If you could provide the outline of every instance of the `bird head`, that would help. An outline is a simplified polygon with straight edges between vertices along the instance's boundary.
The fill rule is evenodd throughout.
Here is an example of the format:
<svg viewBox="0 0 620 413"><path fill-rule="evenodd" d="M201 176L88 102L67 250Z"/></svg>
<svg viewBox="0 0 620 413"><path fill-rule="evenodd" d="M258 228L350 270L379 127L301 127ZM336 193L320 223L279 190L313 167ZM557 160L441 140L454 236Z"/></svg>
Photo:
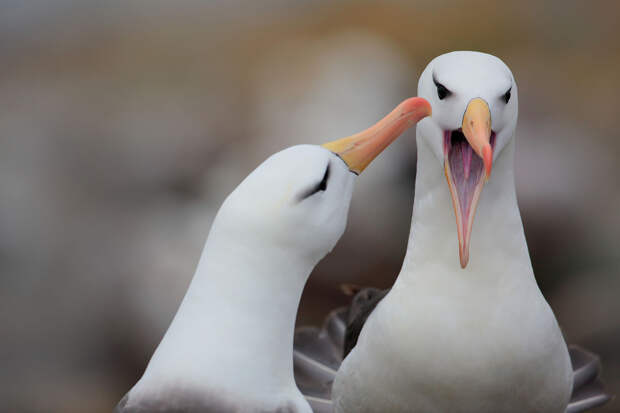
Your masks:
<svg viewBox="0 0 620 413"><path fill-rule="evenodd" d="M377 156L408 128L432 112L430 105L425 99L411 98L404 101L382 120L360 133L319 145L299 145L288 148L271 156L259 166L231 193L218 213L217 221L227 223L227 233L254 244L273 245L279 249L306 256L316 263L331 250L344 232L355 179L370 163Z"/></svg>
<svg viewBox="0 0 620 413"><path fill-rule="evenodd" d="M469 260L469 245L476 208L484 186L491 177L493 163L506 145L514 136L518 112L518 94L517 87L510 69L497 57L479 52L460 51L445 54L433 59L423 71L418 84L418 95L430 101L434 115L418 123L418 134L430 147L444 169L455 212L461 268L465 268Z"/></svg>

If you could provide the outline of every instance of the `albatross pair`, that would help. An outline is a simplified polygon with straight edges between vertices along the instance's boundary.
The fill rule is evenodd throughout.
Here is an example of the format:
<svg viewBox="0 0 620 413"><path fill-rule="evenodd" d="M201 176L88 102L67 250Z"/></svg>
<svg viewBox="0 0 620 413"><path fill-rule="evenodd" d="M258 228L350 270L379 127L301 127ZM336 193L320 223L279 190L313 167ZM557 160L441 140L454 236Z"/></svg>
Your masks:
<svg viewBox="0 0 620 413"><path fill-rule="evenodd" d="M151 359L142 377L117 406L117 412L313 412L296 385L293 374L293 335L299 300L308 277L315 266L335 245L345 229L355 178L380 153L406 129L431 112L429 102L419 98L410 98L399 105L376 125L358 134L319 146L305 145L291 147L272 156L251 173L225 200L214 221L194 277L175 317Z"/></svg>
<svg viewBox="0 0 620 413"><path fill-rule="evenodd" d="M386 118L365 132L322 146L296 146L272 156L241 183L218 212L195 275L178 312L140 380L120 402L118 412L176 411L195 412L300 412L319 411L354 412L565 412L571 395L574 376L569 353L554 316L534 281L516 200L513 172L514 134L517 118L517 88L510 70L496 57L474 52L456 52L433 59L420 78L419 96L403 102ZM430 114L430 101L435 114L417 124L418 168L411 236L403 268L391 292L370 297L358 296L349 314L346 344L342 310L331 315L324 330L301 329L296 336L295 376L308 401L302 396L293 379L293 327L298 304L304 283L317 262L331 250L344 230L355 175L410 125ZM579 383L590 382L599 366L582 352L575 354L582 368ZM597 388L589 388L585 404L569 407L570 413L591 405L592 396L600 403L606 396ZM352 349L340 366L342 345ZM477 206L479 218L474 232L473 222ZM492 171L493 177L482 191Z"/></svg>

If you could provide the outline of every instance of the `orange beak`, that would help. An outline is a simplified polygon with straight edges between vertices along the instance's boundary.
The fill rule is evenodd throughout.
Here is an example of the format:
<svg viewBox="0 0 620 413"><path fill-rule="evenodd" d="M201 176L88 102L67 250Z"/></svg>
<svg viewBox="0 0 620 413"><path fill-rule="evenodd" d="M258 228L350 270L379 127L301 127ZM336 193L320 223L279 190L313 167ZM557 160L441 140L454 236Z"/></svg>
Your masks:
<svg viewBox="0 0 620 413"><path fill-rule="evenodd" d="M460 131L446 132L444 147L444 165L446 178L449 186L455 212L459 245L460 266L464 268L468 265L471 233L477 205L485 182L490 178L492 168L494 135L491 128L491 116L488 104L482 98L475 98L470 101L464 114ZM477 156L472 156L473 151Z"/></svg>
<svg viewBox="0 0 620 413"><path fill-rule="evenodd" d="M424 117L431 115L432 111L430 104L424 98L414 97L406 100L401 103L390 113L374 125L367 129L354 135L323 144L322 146L339 156L348 166L352 172L359 174L387 147L407 129L415 124Z"/></svg>
<svg viewBox="0 0 620 413"><path fill-rule="evenodd" d="M475 98L470 101L465 112L462 123L462 131L470 145L479 157L483 160L485 169L486 181L490 178L492 166L493 152L490 142L491 132L491 116L488 104L482 98Z"/></svg>

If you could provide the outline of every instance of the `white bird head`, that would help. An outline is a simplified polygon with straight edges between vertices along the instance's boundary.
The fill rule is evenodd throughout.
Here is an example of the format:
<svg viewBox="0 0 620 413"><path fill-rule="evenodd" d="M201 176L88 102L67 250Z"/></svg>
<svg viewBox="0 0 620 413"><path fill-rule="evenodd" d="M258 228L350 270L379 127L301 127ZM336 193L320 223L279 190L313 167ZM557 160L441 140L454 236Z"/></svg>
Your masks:
<svg viewBox="0 0 620 413"><path fill-rule="evenodd" d="M250 242L254 245L272 246L287 253L291 257L301 254L315 264L333 248L345 229L355 177L363 171L367 165L403 132L431 113L430 105L425 99L411 98L401 103L389 114L375 125L360 133L321 145L301 145L288 148L271 156L252 172L228 197L219 212L214 227L224 225L228 234L236 239Z"/></svg>
<svg viewBox="0 0 620 413"><path fill-rule="evenodd" d="M300 145L287 148L271 156L250 174L229 196L217 216L226 216L227 230L230 235L233 230L242 242L250 242L265 249L271 246L289 251L292 255L300 254L312 256L312 262L320 259L333 247L344 231L355 175L350 172L346 164L330 151L315 145Z"/></svg>
<svg viewBox="0 0 620 413"><path fill-rule="evenodd" d="M455 210L461 267L465 268L469 259L469 243L477 204L485 182L490 179L493 162L514 135L518 113L518 91L514 78L509 68L497 57L479 52L459 51L445 54L433 59L423 71L418 84L418 95L431 103L434 115L418 123L418 134L430 147L444 169Z"/></svg>

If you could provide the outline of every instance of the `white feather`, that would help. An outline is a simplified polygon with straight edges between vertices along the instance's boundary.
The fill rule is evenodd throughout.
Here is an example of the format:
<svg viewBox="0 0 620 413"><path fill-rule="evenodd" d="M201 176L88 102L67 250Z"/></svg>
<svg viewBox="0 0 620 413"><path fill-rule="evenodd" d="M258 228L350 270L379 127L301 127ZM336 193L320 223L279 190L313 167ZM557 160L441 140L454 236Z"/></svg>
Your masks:
<svg viewBox="0 0 620 413"><path fill-rule="evenodd" d="M513 84L511 104L501 104L499 98L512 83L512 75L503 62L492 56L470 52L457 52L439 57L430 63L420 79L419 94L433 104L433 117L419 122L417 133L418 157L414 208L408 249L401 271L393 288L370 316L361 332L357 345L344 361L336 377L332 393L336 412L477 412L562 413L568 404L572 385L572 370L566 344L553 314L537 286L530 261L515 193L513 165L515 143L514 136L517 114L517 89ZM472 232L469 266L460 269L454 211L443 169L443 130L459 128L468 100L480 96L489 102L497 138L493 175L482 192ZM440 72L442 81L455 91L450 103L439 102L431 76L432 71Z"/></svg>
<svg viewBox="0 0 620 413"><path fill-rule="evenodd" d="M311 412L310 407L297 388L293 376L293 331L299 300L306 281L314 267L333 247L344 231L355 176L342 161L329 151L317 146L303 145L290 148L272 156L247 177L225 201L214 221L194 277L173 321L149 363L144 374L128 395L127 406L145 404L154 405L185 395L196 395L206 398L201 402L211 408L208 398L213 397L244 411L275 411L280 408L294 406L294 411ZM301 202L297 197L321 180L329 163L331 172L327 189Z"/></svg>

